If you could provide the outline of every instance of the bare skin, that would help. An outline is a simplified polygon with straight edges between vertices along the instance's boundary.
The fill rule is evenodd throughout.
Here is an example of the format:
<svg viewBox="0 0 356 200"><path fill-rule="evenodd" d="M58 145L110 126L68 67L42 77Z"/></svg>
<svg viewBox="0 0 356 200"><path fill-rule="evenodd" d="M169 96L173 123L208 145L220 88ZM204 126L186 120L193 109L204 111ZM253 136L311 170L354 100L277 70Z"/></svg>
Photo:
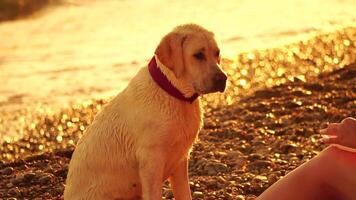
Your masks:
<svg viewBox="0 0 356 200"><path fill-rule="evenodd" d="M356 119L350 117L345 119L340 123L332 123L325 129L321 130L321 133L323 137L325 142L331 144L339 144L348 147L356 149Z"/></svg>
<svg viewBox="0 0 356 200"><path fill-rule="evenodd" d="M356 200L356 119L352 118L346 118L340 123L335 123L331 124L325 129L321 131L325 142L331 144L330 146L323 150L320 154L291 172L283 178L275 183L257 198L259 200L328 200Z"/></svg>

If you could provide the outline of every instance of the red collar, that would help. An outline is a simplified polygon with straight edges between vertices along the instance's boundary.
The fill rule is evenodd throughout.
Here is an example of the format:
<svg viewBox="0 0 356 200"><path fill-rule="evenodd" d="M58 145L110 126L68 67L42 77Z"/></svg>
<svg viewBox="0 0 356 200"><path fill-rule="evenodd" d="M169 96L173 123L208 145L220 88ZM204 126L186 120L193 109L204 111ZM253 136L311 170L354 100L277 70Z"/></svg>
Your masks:
<svg viewBox="0 0 356 200"><path fill-rule="evenodd" d="M160 87L170 95L180 100L185 101L191 103L200 96L198 95L200 94L195 93L190 97L188 98L186 97L174 86L172 84L162 72L158 67L154 56L149 63L148 65L148 69L150 74L153 79Z"/></svg>

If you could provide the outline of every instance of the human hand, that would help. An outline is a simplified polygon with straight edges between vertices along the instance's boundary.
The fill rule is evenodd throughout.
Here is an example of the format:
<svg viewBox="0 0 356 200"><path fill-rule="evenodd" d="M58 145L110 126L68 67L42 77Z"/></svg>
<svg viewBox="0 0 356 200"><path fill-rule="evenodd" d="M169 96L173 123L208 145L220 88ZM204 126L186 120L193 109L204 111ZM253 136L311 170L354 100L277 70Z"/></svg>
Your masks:
<svg viewBox="0 0 356 200"><path fill-rule="evenodd" d="M323 129L319 132L321 133L323 142L330 144L338 144L349 147L354 148L356 148L356 119L354 118L349 117L344 119L341 123L330 123L326 129Z"/></svg>

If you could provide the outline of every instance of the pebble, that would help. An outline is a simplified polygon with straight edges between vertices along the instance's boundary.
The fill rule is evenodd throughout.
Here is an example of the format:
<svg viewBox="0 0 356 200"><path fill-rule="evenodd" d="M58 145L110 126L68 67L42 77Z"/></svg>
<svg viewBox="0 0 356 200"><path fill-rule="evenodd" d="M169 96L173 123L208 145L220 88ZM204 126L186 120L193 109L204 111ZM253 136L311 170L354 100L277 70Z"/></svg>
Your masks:
<svg viewBox="0 0 356 200"><path fill-rule="evenodd" d="M204 196L203 192L199 191L194 191L192 197L194 198L192 199L199 198L203 198Z"/></svg>
<svg viewBox="0 0 356 200"><path fill-rule="evenodd" d="M242 195L237 195L236 198L236 200L245 200L245 197Z"/></svg>
<svg viewBox="0 0 356 200"><path fill-rule="evenodd" d="M271 184L275 183L278 179L278 175L274 173L273 173L269 175L268 175L267 179L270 184Z"/></svg>
<svg viewBox="0 0 356 200"><path fill-rule="evenodd" d="M253 153L251 154L247 157L251 160L260 160L264 158L265 157L261 154L257 153Z"/></svg>
<svg viewBox="0 0 356 200"><path fill-rule="evenodd" d="M205 120L204 121L204 128L208 129L215 128L216 128L217 124L211 120L207 119Z"/></svg>
<svg viewBox="0 0 356 200"><path fill-rule="evenodd" d="M67 174L68 168L69 167L65 166L64 167L60 169L55 171L54 173L56 176L60 176L64 178L66 178Z"/></svg>
<svg viewBox="0 0 356 200"><path fill-rule="evenodd" d="M221 172L227 172L229 168L228 168L226 164L217 162L210 162L205 165L204 169L207 173L209 175L216 175Z"/></svg>
<svg viewBox="0 0 356 200"><path fill-rule="evenodd" d="M64 190L64 186L60 187L58 187L52 188L54 189L49 192L54 196L60 195L63 194Z"/></svg>
<svg viewBox="0 0 356 200"><path fill-rule="evenodd" d="M43 176L38 179L38 182L41 184L45 184L51 181L52 177L50 174L44 174Z"/></svg>
<svg viewBox="0 0 356 200"><path fill-rule="evenodd" d="M263 182L267 182L267 177L266 176L258 175L256 176L252 179L252 183L258 183L256 184Z"/></svg>
<svg viewBox="0 0 356 200"><path fill-rule="evenodd" d="M16 177L12 179L12 184L15 185L16 185L24 180L24 175L22 174L18 174L15 176Z"/></svg>
<svg viewBox="0 0 356 200"><path fill-rule="evenodd" d="M266 168L272 165L273 164L269 161L265 160L258 160L254 161L248 164L247 167L251 170L257 170L262 168Z"/></svg>
<svg viewBox="0 0 356 200"><path fill-rule="evenodd" d="M24 181L30 181L36 177L36 174L31 172L27 172L29 173L25 173L24 176Z"/></svg>
<svg viewBox="0 0 356 200"><path fill-rule="evenodd" d="M245 199L248 200L256 200L256 196L254 195L247 195Z"/></svg>
<svg viewBox="0 0 356 200"><path fill-rule="evenodd" d="M238 158L244 155L241 151L235 150L237 151L232 151L228 152L226 156L227 156L228 159L231 159Z"/></svg>
<svg viewBox="0 0 356 200"><path fill-rule="evenodd" d="M14 169L11 167L8 167L4 168L4 169L0 171L0 174L7 175L11 175L13 173Z"/></svg>
<svg viewBox="0 0 356 200"><path fill-rule="evenodd" d="M13 187L15 188L11 188L8 192L9 194L13 196L20 197L21 196L21 192L18 187Z"/></svg>
<svg viewBox="0 0 356 200"><path fill-rule="evenodd" d="M231 128L232 127L233 127L237 124L236 120L227 120L228 121L224 121L222 124L223 126Z"/></svg>
<svg viewBox="0 0 356 200"><path fill-rule="evenodd" d="M292 143L288 143L286 144L282 144L281 148L280 146L280 151L283 153L288 153L296 151L296 150L298 147L296 144Z"/></svg>

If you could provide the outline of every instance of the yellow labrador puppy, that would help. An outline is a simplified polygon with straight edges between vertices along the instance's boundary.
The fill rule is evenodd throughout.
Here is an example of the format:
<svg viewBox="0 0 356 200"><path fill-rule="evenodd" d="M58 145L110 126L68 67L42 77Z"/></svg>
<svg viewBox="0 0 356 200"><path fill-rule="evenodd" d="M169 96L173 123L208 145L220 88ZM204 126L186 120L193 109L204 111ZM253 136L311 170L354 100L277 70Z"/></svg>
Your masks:
<svg viewBox="0 0 356 200"><path fill-rule="evenodd" d="M162 186L164 181L169 179L175 199L180 200L192 199L188 179L188 154L202 124L202 115L198 95L220 91L224 91L227 77L219 67L219 49L212 33L197 25L188 24L177 27L162 39L155 52L154 56L147 67L142 68L125 89L102 109L78 143L70 162L64 195L65 199L71 200L82 199L133 199L156 200L162 199Z"/></svg>

